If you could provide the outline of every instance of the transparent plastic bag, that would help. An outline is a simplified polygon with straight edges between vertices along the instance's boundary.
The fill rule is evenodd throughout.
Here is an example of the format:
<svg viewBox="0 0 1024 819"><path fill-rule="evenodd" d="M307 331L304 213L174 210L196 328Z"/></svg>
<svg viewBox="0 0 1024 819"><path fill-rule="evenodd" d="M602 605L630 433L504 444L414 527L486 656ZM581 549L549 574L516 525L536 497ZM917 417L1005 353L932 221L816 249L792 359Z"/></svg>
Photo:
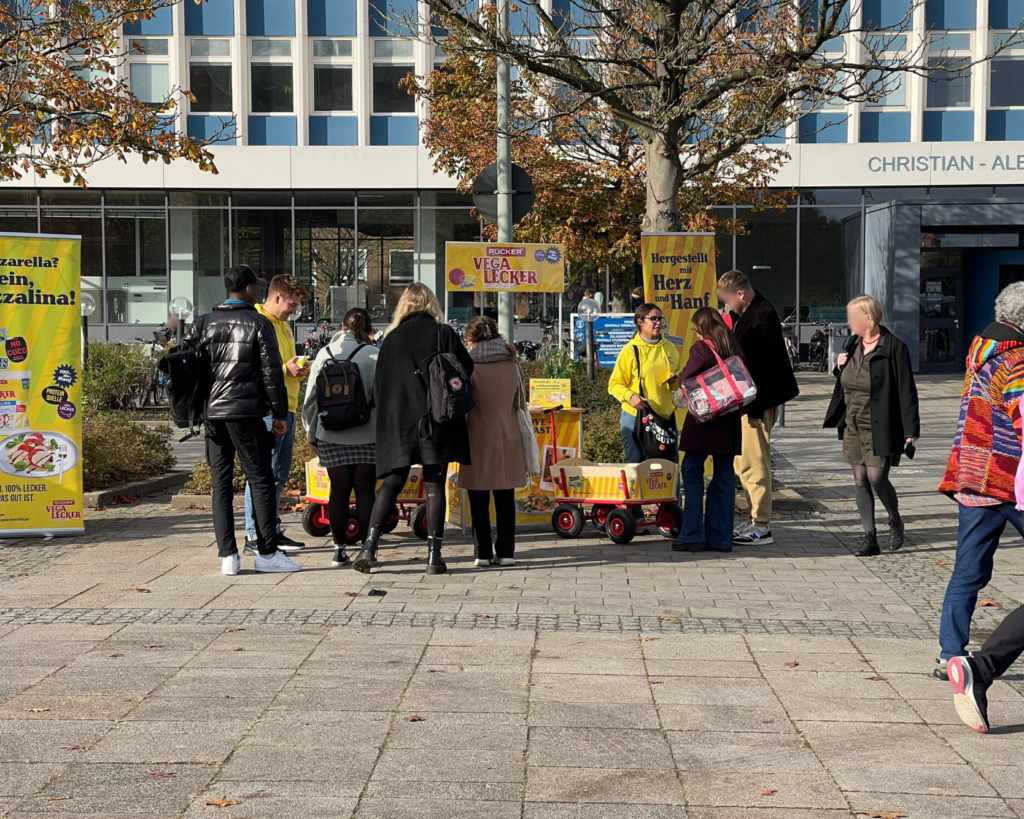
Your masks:
<svg viewBox="0 0 1024 819"><path fill-rule="evenodd" d="M757 397L757 389L743 361L735 356L723 361L712 345L708 344L718 361L717 365L682 383L673 395L677 405L686 408L701 423L709 422L750 404Z"/></svg>

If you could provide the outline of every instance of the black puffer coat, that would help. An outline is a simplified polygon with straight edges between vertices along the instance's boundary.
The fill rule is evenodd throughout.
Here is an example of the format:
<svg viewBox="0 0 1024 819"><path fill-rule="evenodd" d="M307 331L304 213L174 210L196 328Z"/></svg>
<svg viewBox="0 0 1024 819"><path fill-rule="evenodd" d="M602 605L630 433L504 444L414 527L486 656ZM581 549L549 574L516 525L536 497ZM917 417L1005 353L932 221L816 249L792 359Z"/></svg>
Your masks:
<svg viewBox="0 0 1024 819"><path fill-rule="evenodd" d="M204 417L210 420L233 420L249 418L262 418L272 414L275 419L285 419L289 411L282 361L274 330L270 323L257 312L254 306L246 303L222 303L214 308L213 312L200 317L190 329L186 342L194 347L207 365L209 381Z"/></svg>
<svg viewBox="0 0 1024 819"><path fill-rule="evenodd" d="M376 466L378 476L383 476L395 470L417 464L430 465L470 462L469 438L465 418L437 426L429 438L420 438L420 422L427 410L427 386L417 371L429 355L440 350L455 354L468 376L472 376L474 362L455 331L450 326L438 324L429 313L413 313L405 318L400 325L385 336L377 361L374 390L377 411Z"/></svg>

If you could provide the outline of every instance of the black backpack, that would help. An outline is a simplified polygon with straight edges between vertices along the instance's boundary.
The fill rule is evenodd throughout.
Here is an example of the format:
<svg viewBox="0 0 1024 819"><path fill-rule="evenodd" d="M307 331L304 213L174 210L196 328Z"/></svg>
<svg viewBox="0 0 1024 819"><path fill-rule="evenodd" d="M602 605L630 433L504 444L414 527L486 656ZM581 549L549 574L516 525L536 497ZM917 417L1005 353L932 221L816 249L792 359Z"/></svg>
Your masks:
<svg viewBox="0 0 1024 819"><path fill-rule="evenodd" d="M158 369L168 375L167 391L174 423L178 429L189 429L194 436L203 422L203 412L209 389L209 367L204 353L195 347L190 339L186 339L182 344L164 355L158 363ZM198 341L205 327L205 316L199 316L192 337Z"/></svg>
<svg viewBox="0 0 1024 819"><path fill-rule="evenodd" d="M370 420L370 405L365 392L359 368L352 360L355 355L367 345L361 343L346 359L338 359L328 352L328 359L320 370L316 380L318 416L320 426L329 431L340 431L364 425Z"/></svg>
<svg viewBox="0 0 1024 819"><path fill-rule="evenodd" d="M440 326L438 332L438 350L425 358L423 363L416 373L423 378L427 388L427 411L421 422L420 431L421 437L429 437L435 425L448 423L465 417L474 406L474 400L470 380L463 366L454 354L441 349L442 339Z"/></svg>

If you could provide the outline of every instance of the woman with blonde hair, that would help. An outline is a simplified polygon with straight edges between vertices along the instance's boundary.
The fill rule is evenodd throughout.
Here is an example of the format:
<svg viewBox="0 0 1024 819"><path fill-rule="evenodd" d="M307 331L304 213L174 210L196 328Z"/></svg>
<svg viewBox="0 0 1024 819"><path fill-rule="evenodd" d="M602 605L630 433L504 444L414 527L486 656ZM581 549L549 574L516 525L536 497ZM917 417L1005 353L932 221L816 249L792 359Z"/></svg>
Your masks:
<svg viewBox="0 0 1024 819"><path fill-rule="evenodd" d="M527 408L516 352L500 336L496 322L491 317L481 316L470 320L463 336L475 365L472 376L474 407L466 416L473 464L460 469L459 486L467 491L472 520L475 561L477 567L514 565L516 512L514 492L528 483L524 452L518 418L518 410ZM491 496L494 500L497 535L496 543L492 541L490 511Z"/></svg>
<svg viewBox="0 0 1024 819"><path fill-rule="evenodd" d="M444 530L446 473L449 462L470 463L469 440L464 416L445 423L432 423L428 418L428 361L437 353L452 353L470 378L475 364L455 331L443 323L440 305L432 292L422 283L414 283L404 291L379 352L374 381L374 399L377 415L376 438L376 474L383 482L376 496L363 549L353 563L354 570L368 574L377 560L377 550L383 526L390 518L413 465L421 463L423 484L426 494L426 524L428 531L427 574L442 574L448 569L440 556Z"/></svg>
<svg viewBox="0 0 1024 819"><path fill-rule="evenodd" d="M882 325L883 311L881 303L872 296L860 295L847 304L847 315L851 336L834 372L836 385L824 426L837 429L843 444L843 461L853 467L856 500L864 534L857 556L872 556L880 553L875 522L875 497L881 501L888 515L890 529L886 549L891 552L898 550L905 541L905 527L899 511L897 494L889 478L890 468L899 464L902 454L913 457L913 447L920 435L919 406L909 351L905 343Z"/></svg>

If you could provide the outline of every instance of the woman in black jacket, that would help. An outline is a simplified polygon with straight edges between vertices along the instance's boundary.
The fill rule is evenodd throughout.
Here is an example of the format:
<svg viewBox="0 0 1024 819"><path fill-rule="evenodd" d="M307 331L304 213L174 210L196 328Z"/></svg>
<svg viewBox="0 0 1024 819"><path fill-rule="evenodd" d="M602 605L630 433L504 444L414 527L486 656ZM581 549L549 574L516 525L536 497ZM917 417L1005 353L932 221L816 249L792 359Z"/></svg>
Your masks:
<svg viewBox="0 0 1024 819"><path fill-rule="evenodd" d="M428 531L427 574L441 574L447 570L441 556L445 509L445 481L449 462L469 464L469 441L465 417L443 424L427 423L427 359L438 351L454 354L469 378L473 373L473 361L456 332L442 322L441 307L433 293L421 282L407 288L401 297L379 353L374 384L374 398L377 414L376 453L376 472L383 483L377 494L362 551L353 563L354 570L367 574L376 562L377 549L383 525L387 522L413 465L422 463L422 477L426 494L426 523Z"/></svg>
<svg viewBox="0 0 1024 819"><path fill-rule="evenodd" d="M872 556L880 553L875 524L875 496L881 501L888 514L890 530L886 551L897 551L904 543L904 524L899 512L897 494L889 478L890 468L900 463L901 454L920 437L918 396L907 345L882 325L882 305L872 296L858 296L846 307L852 335L844 353L840 355L835 373L837 382L824 426L837 429L843 444L843 460L853 467L857 505L865 536L857 556Z"/></svg>

